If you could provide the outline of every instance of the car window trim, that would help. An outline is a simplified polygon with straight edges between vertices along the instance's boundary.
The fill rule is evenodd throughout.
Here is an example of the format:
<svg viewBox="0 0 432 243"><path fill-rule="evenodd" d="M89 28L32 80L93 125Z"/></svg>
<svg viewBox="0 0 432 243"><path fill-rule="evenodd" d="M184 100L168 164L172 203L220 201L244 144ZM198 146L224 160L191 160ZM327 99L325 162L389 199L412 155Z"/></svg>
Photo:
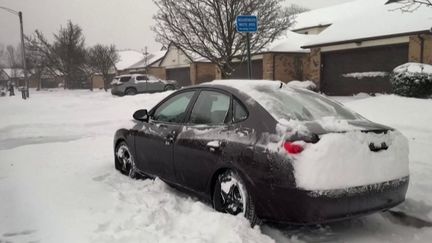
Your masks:
<svg viewBox="0 0 432 243"><path fill-rule="evenodd" d="M245 105L237 97L233 96L232 107L232 117L231 121L233 125L234 124L240 123L246 121L249 117L250 114L249 111ZM246 118L238 121L234 121L235 117L234 102L234 100L245 110L246 114Z"/></svg>

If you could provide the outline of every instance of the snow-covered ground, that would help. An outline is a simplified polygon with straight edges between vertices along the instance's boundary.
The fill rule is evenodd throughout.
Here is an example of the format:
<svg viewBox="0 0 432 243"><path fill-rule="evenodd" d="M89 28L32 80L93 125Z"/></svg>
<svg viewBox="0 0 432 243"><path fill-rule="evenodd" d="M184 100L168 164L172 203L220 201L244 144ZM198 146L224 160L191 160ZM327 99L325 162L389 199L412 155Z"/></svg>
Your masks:
<svg viewBox="0 0 432 243"><path fill-rule="evenodd" d="M104 92L54 90L50 91L33 92L30 100L24 101L17 97L0 97L0 242L204 242L406 242L431 242L432 228L426 227L432 218L432 100L411 99L388 95L373 97L362 95L351 97L335 97L341 102L371 120L397 128L409 138L411 151L410 158L411 182L407 202L396 209L414 217L399 217L395 214L383 213L333 224L311 227L295 227L267 225L251 229L245 219L217 213L208 205L166 186L160 181L134 181L115 171L113 165L112 138L117 127L130 123L132 113L137 109L150 108L169 93L139 95L134 97L116 98Z"/></svg>

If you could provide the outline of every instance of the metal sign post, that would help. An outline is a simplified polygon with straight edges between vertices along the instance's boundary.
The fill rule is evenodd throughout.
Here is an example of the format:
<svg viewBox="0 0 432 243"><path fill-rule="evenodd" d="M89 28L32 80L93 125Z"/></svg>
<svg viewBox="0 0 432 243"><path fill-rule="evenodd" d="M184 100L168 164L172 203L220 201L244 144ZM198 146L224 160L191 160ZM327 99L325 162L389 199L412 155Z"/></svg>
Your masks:
<svg viewBox="0 0 432 243"><path fill-rule="evenodd" d="M247 41L247 47L248 67L248 75L249 79L252 79L252 66L251 61L250 40L250 33L254 33L257 32L258 26L257 16L247 15L243 15L241 16L237 16L236 23L237 32L242 33L246 33Z"/></svg>

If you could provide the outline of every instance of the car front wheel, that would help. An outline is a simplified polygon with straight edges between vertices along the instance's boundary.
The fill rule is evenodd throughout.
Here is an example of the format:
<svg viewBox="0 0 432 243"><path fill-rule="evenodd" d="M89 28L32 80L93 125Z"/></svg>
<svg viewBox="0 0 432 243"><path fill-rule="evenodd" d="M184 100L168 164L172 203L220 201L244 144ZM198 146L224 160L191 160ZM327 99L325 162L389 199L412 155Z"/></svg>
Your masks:
<svg viewBox="0 0 432 243"><path fill-rule="evenodd" d="M127 175L132 178L136 179L140 178L140 176L135 165L135 161L133 156L128 146L125 142L121 142L117 145L115 153L115 165L116 169L120 171L122 174Z"/></svg>
<svg viewBox="0 0 432 243"><path fill-rule="evenodd" d="M237 215L241 214L250 221L252 227L260 223L260 219L256 216L254 203L251 196L248 192L244 183L240 176L236 172L229 170L219 176L215 184L213 195L213 206L217 211L233 215Z"/></svg>
<svg viewBox="0 0 432 243"><path fill-rule="evenodd" d="M127 90L126 88L125 95L130 96L136 95L137 94L137 90L134 88L128 88Z"/></svg>

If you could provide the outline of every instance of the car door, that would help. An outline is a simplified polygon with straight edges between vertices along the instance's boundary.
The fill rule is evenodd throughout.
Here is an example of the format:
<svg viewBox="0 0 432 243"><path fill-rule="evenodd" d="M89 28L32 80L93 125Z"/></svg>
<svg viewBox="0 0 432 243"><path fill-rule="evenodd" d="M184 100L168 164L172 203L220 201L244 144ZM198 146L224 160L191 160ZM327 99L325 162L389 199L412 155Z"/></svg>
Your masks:
<svg viewBox="0 0 432 243"><path fill-rule="evenodd" d="M144 172L154 176L157 176L169 181L175 181L175 171L173 163L173 144L181 130L183 129L183 123L189 111L191 102L194 97L195 91L186 91L174 95L158 105L151 113L149 122L143 126L143 129L139 130L135 139L136 152L138 160L138 168Z"/></svg>
<svg viewBox="0 0 432 243"><path fill-rule="evenodd" d="M226 139L229 137L230 129L227 123L230 115L231 95L213 90L202 90L199 94L193 107L187 123L184 128L179 134L174 144L174 162L177 174L177 179L180 184L199 193L205 192L207 183L215 170L222 161L222 159L226 143Z"/></svg>
<svg viewBox="0 0 432 243"><path fill-rule="evenodd" d="M149 92L159 92L164 90L164 83L160 80L153 76L149 75L148 78L148 86Z"/></svg>
<svg viewBox="0 0 432 243"><path fill-rule="evenodd" d="M136 76L135 79L135 84L138 92L140 93L144 92L148 92L148 77L144 75L140 76Z"/></svg>

